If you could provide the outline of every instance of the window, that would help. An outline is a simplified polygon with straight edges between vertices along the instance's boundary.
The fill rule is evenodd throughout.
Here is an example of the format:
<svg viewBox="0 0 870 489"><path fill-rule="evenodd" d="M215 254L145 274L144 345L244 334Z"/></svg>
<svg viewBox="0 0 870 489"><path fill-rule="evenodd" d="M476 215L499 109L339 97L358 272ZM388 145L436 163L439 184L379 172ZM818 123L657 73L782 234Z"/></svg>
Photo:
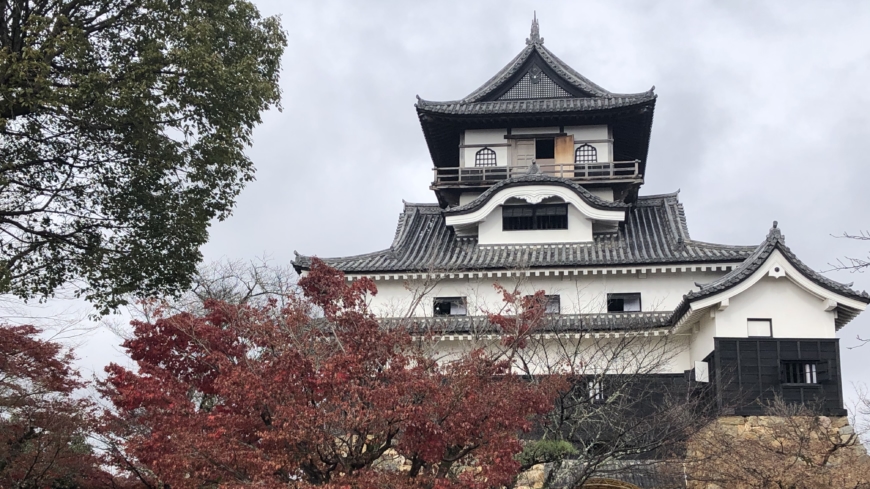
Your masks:
<svg viewBox="0 0 870 489"><path fill-rule="evenodd" d="M544 204L542 205L507 205L502 207L503 221L503 231L527 230L568 229L567 210L567 204Z"/></svg>
<svg viewBox="0 0 870 489"><path fill-rule="evenodd" d="M597 163L597 149L589 144L584 144L575 149L575 164L580 165L590 163Z"/></svg>
<svg viewBox="0 0 870 489"><path fill-rule="evenodd" d="M555 159L555 140L551 138L546 139L535 139L535 159Z"/></svg>
<svg viewBox="0 0 870 489"><path fill-rule="evenodd" d="M752 337L772 337L772 328L771 319L747 319L747 336Z"/></svg>
<svg viewBox="0 0 870 489"><path fill-rule="evenodd" d="M493 167L497 166L497 159L495 151L489 148L484 148L476 152L475 159L475 167Z"/></svg>
<svg viewBox="0 0 870 489"><path fill-rule="evenodd" d="M641 293L619 293L617 294L607 294L607 312L637 312L641 311Z"/></svg>
<svg viewBox="0 0 870 489"><path fill-rule="evenodd" d="M819 384L817 362L796 361L783 362L783 382L787 384Z"/></svg>
<svg viewBox="0 0 870 489"><path fill-rule="evenodd" d="M605 400L604 391L600 380L587 380L587 390L588 396L590 401L595 402L601 402Z"/></svg>
<svg viewBox="0 0 870 489"><path fill-rule="evenodd" d="M465 316L467 313L466 301L465 297L436 297L434 300L434 316Z"/></svg>
<svg viewBox="0 0 870 489"><path fill-rule="evenodd" d="M545 312L548 314L561 314L560 295L547 295L546 298Z"/></svg>
<svg viewBox="0 0 870 489"><path fill-rule="evenodd" d="M544 295L545 303L544 301L545 311L546 314L561 314L560 295ZM526 298L531 298L534 296L526 296Z"/></svg>

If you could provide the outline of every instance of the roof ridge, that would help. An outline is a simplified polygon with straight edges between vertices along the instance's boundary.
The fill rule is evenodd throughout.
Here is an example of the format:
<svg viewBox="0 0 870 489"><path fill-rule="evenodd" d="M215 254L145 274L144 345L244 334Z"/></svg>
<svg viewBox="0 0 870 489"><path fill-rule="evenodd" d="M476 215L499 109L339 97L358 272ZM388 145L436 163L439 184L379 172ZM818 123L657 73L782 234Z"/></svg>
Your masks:
<svg viewBox="0 0 870 489"><path fill-rule="evenodd" d="M785 238L780 229L777 221L773 221L773 225L765 238L746 259L728 273L707 284L696 284L700 290L690 292L684 295L682 300L675 310L673 319L674 323L688 311L690 302L709 297L729 289L743 282L759 270L775 250L779 250L788 262L800 273L816 284L837 294L870 304L870 295L865 291L857 292L848 285L830 279L820 274L802 262L785 244Z"/></svg>
<svg viewBox="0 0 870 489"><path fill-rule="evenodd" d="M421 203L411 202L406 201L402 198L403 205L406 207L426 207L435 206L440 207L440 204L436 203L428 202Z"/></svg>
<svg viewBox="0 0 870 489"><path fill-rule="evenodd" d="M486 82L459 101L463 103L479 101L479 99L487 95L517 72L534 49L534 44L529 44L520 51L513 59Z"/></svg>
<svg viewBox="0 0 870 489"><path fill-rule="evenodd" d="M588 97L582 97L574 96L562 98L637 98L647 96L654 96L655 86L644 92L628 93L616 93L607 90L576 71L547 48L543 46L543 39L537 33L537 20L533 21L532 33L524 48L494 75L476 89L461 99L449 101L436 102L424 100L417 95L417 107L422 108L428 105L443 105L494 102L499 102L481 100L494 92L519 73L534 52L560 78Z"/></svg>
<svg viewBox="0 0 870 489"><path fill-rule="evenodd" d="M668 193L657 194L643 195L639 195L636 200L651 200L658 199L673 198L678 201L681 190L677 189L678 190Z"/></svg>
<svg viewBox="0 0 870 489"><path fill-rule="evenodd" d="M376 274L416 273L428 270L507 270L525 267L534 268L559 268L673 266L730 263L735 266L745 260L755 248L687 241L679 248L672 239L665 239L661 231L667 220L675 218L672 211L669 217L662 206L642 206L631 208L624 228L613 234L594 236L592 242L480 245L476 236L457 237L452 228L446 226L443 210L434 206L407 206L398 218L404 222L397 223L398 239L387 249L366 254L324 259L328 264L351 274ZM310 257L298 255L293 262L294 268L301 271L310 267Z"/></svg>

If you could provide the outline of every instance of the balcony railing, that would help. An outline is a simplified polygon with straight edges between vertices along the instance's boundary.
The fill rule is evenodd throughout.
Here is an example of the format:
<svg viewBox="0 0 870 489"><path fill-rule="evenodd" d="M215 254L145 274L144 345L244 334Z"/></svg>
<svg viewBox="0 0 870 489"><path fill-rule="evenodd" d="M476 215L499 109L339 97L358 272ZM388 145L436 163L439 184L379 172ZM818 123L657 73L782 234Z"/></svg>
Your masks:
<svg viewBox="0 0 870 489"><path fill-rule="evenodd" d="M619 181L639 179L639 161L602 162L579 164L539 164L540 173L552 176L583 182L606 181ZM467 185L471 186L493 184L506 179L527 174L530 166L496 166L494 167L459 167L435 168L433 185L440 186Z"/></svg>

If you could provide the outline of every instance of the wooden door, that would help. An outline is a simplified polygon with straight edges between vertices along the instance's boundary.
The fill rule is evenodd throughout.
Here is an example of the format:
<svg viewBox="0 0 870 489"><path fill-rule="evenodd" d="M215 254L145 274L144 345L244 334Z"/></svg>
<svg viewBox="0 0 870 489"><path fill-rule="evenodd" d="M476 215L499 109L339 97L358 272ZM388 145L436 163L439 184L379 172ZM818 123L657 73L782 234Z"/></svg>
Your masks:
<svg viewBox="0 0 870 489"><path fill-rule="evenodd" d="M520 140L516 140L516 150L515 154L516 156L513 162L513 166L525 167L529 167L535 159L535 139L522 139Z"/></svg>
<svg viewBox="0 0 870 489"><path fill-rule="evenodd" d="M569 178L573 176L574 154L574 135L567 135L565 136L559 136L555 138L555 167L553 172L554 176Z"/></svg>

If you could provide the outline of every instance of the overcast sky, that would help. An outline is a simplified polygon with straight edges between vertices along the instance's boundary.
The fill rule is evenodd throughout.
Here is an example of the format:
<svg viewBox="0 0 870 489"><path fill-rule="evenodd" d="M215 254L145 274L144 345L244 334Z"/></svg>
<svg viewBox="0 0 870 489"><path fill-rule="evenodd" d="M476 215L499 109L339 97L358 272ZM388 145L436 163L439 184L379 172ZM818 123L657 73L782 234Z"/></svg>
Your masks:
<svg viewBox="0 0 870 489"><path fill-rule="evenodd" d="M249 153L257 168L257 179L241 194L233 217L212 227L211 240L203 249L207 261L223 258L248 259L267 254L277 263L289 263L295 251L327 257L371 252L390 246L403 200L433 203L431 162L413 105L417 94L430 101L463 98L497 72L524 47L534 9L547 47L564 61L596 83L613 92L642 92L655 85L658 97L643 195L679 190L693 239L729 244L759 244L777 219L791 249L817 271L844 255L866 256L869 246L832 238L831 234L868 229L870 113L870 2L726 2L516 1L345 1L255 0L264 15L280 15L289 38L282 73L283 110L266 113ZM870 346L851 351L856 334L870 336L870 311L849 324L840 334L845 383L870 379ZM97 333L79 349L84 367L98 369L117 354L111 334ZM868 274L829 273L829 277L870 290Z"/></svg>

